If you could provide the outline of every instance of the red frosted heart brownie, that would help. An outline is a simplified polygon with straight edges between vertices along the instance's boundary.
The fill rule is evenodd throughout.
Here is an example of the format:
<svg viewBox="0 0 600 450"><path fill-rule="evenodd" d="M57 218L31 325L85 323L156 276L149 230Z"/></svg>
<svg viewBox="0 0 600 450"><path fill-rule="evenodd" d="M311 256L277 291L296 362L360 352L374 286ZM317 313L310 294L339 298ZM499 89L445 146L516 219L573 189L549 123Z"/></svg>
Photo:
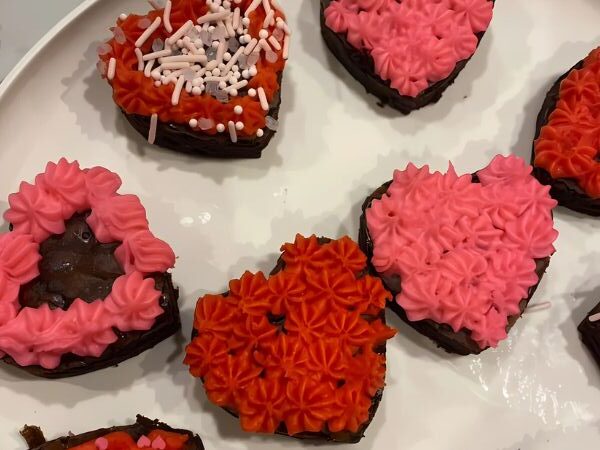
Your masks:
<svg viewBox="0 0 600 450"><path fill-rule="evenodd" d="M152 347L177 331L180 327L177 290L173 287L168 269L174 266L175 256L171 247L150 232L145 210L137 196L117 193L121 183L119 176L102 167L81 170L77 162L69 162L63 158L57 163L48 163L45 172L36 176L34 184L22 182L18 192L9 196L9 209L3 214L12 231L0 235L0 356L6 362L39 376L54 378L77 375L114 365Z"/></svg>
<svg viewBox="0 0 600 450"><path fill-rule="evenodd" d="M166 0L161 7L143 16L122 14L113 29L114 38L99 47L99 69L112 87L114 100L132 126L152 143L179 151L216 157L259 157L277 130L283 70L288 57L290 33L283 10L276 0Z"/></svg>
<svg viewBox="0 0 600 450"><path fill-rule="evenodd" d="M453 82L475 52L492 18L494 0L321 0L321 29L326 43L334 55L359 82L371 93L379 98L383 104L388 104L405 114L439 100L447 87Z"/></svg>
<svg viewBox="0 0 600 450"><path fill-rule="evenodd" d="M363 205L359 243L370 259L370 265L396 297L390 305L407 323L449 351L461 354L478 353L506 338L508 331L525 309L554 253L553 243L558 234L553 227L552 210L556 203L548 194L549 188L540 184L531 174L532 168L515 156L496 156L489 166L473 175L457 175L451 164L447 173L430 173L428 165L420 169L411 164L403 171L395 171L393 179L374 192Z"/></svg>
<svg viewBox="0 0 600 450"><path fill-rule="evenodd" d="M254 274L247 272L238 280L231 280L228 292L222 295L206 295L197 302L193 339L188 347L185 361L193 375L202 379L208 397L212 402L239 417L243 429L250 432L275 433L301 438L329 440L344 442L358 442L373 418L383 393L386 367L385 343L395 332L385 325L384 306L391 295L384 288L380 280L367 274L365 256L349 237L337 240L297 235L295 243L283 245L281 258L268 279L260 272Z"/></svg>
<svg viewBox="0 0 600 450"><path fill-rule="evenodd" d="M551 195L558 200L559 204L579 212L596 216L600 216L600 163L598 159L600 148L600 75L600 49L596 49L567 73L559 78L548 93L538 117L533 153L534 174L543 183L551 186Z"/></svg>

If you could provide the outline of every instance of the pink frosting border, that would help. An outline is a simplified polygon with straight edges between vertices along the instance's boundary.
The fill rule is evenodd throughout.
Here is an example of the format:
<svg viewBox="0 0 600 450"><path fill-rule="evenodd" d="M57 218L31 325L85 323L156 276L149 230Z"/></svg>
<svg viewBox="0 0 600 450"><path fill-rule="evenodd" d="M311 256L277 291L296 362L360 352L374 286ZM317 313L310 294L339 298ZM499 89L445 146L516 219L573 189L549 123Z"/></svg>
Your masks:
<svg viewBox="0 0 600 450"><path fill-rule="evenodd" d="M401 275L403 291L394 298L412 322L427 319L450 325L455 332L466 328L481 348L494 347L505 337L508 317L520 313L519 304L538 281L535 259L549 257L555 250L553 244L559 233L553 228L552 209L558 204L549 195L549 187L541 185L531 174L532 168L516 156L496 156L488 166L477 173L480 183L473 183L471 174L458 176L451 164L446 174L430 173L428 166L418 168L410 163L404 171L397 170L386 194L379 200L375 200L366 212L367 224L374 246L372 262L377 271L385 275Z"/></svg>
<svg viewBox="0 0 600 450"><path fill-rule="evenodd" d="M9 196L9 207L3 217L14 226L12 232L0 234L0 357L9 354L20 366L39 365L46 369L57 368L63 354L99 357L109 345L117 340L113 327L125 332L135 330L142 331L149 330L164 311L159 304L161 293L155 289L153 279L144 277L151 273L165 272L175 264L175 254L169 245L152 235L149 229L145 210L137 196L117 194L122 181L118 175L102 167L81 170L77 161L71 162L62 157L57 163L49 162L44 173L36 175L34 185L22 181L18 192ZM99 241L104 243L121 241L114 254L126 273L115 281L111 293L102 301L87 303L77 298L68 310L50 309L47 304L39 308L19 308L18 296L20 287L38 276L39 244L53 234L62 234L65 230L65 221L77 213L92 209L87 222Z"/></svg>

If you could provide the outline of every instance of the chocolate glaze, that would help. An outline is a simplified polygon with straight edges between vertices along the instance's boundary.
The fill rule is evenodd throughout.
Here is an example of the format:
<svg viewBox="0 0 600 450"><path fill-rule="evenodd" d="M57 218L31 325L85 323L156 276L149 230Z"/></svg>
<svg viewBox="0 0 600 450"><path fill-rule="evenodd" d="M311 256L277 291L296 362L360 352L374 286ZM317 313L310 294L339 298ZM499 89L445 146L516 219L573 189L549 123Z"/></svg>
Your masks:
<svg viewBox="0 0 600 450"><path fill-rule="evenodd" d="M332 53L353 77L364 86L367 92L379 98L381 106L388 105L406 115L413 111L434 103L438 102L447 88L454 83L457 77L472 57L458 62L452 73L446 78L431 85L416 97L403 96L395 89L391 87L390 81L382 80L375 71L373 59L369 52L358 50L347 42L345 34L333 32L325 23L324 11L333 0L320 0L321 8L320 12L321 26L321 32L326 44ZM485 32L476 33L479 45Z"/></svg>
<svg viewBox="0 0 600 450"><path fill-rule="evenodd" d="M596 314L600 313L600 302L585 318L578 327L582 341L592 354L592 355L600 367L600 321L590 322L589 317Z"/></svg>
<svg viewBox="0 0 600 450"><path fill-rule="evenodd" d="M189 440L184 446L183 450L205 450L201 438L190 431L182 429L175 429L157 420L151 420L138 414L136 423L132 425L106 428L77 435L63 437L47 442L39 443L39 435L43 436L39 428L26 425L21 432L21 434L27 442L30 450L66 450L86 443L114 432L127 432L136 442L141 436L149 434L152 431L157 429L189 436Z"/></svg>
<svg viewBox="0 0 600 450"><path fill-rule="evenodd" d="M457 333L447 324L441 324L429 319L413 322L408 319L404 310L393 298L388 305L401 319L417 331L431 339L447 352L463 355L478 354L483 351L471 337L470 330L462 329ZM359 246L368 257L368 265L372 274L381 278L384 284L392 293L394 297L401 292L401 280L399 275L386 277L379 274L371 262L374 246L368 230L366 215L366 211L375 199L381 199L393 181L389 181L379 188L368 197L363 204L359 232ZM508 317L507 333L521 316L535 292L550 262L550 257L545 258L536 259L536 272L539 281L529 289L528 297L520 302L520 314ZM477 176L473 174L473 182L479 182Z"/></svg>
<svg viewBox="0 0 600 450"><path fill-rule="evenodd" d="M550 193L552 197L556 199L560 205L581 213L593 216L600 216L600 198L595 199L588 196L575 179L564 178L554 179L545 169L534 166L535 156L535 142L539 137L541 133L541 129L548 123L550 114L554 111L560 96L560 86L563 80L570 74L572 70L578 70L584 67L584 61L582 60L564 74L556 81L547 94L537 118L536 129L532 151L531 163L534 168L533 175L542 183L551 187Z"/></svg>

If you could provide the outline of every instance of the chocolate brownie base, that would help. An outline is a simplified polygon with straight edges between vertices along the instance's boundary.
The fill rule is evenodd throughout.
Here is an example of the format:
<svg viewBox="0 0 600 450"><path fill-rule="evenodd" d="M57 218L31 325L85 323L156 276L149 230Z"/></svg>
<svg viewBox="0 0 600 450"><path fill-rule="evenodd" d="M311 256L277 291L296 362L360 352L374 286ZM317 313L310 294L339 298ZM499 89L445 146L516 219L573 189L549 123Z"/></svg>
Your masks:
<svg viewBox="0 0 600 450"><path fill-rule="evenodd" d="M581 339L584 344L589 350L600 367L600 321L590 322L589 317L596 314L600 313L600 302L585 318L578 327Z"/></svg>
<svg viewBox="0 0 600 450"><path fill-rule="evenodd" d="M165 123L158 121L155 144L162 147L184 153L201 156L230 159L239 158L260 158L263 150L274 136L276 132L268 128L263 129L264 133L262 137L255 136L251 137L238 135L237 143L232 142L228 131L211 135L194 132L189 126L170 123ZM128 121L146 140L150 129L150 117L127 113L122 109L121 111ZM271 103L268 115L278 121L281 102L281 89L275 95ZM281 76L279 82L281 86Z"/></svg>
<svg viewBox="0 0 600 450"><path fill-rule="evenodd" d="M440 347L450 353L455 353L460 355L479 354L484 350L471 338L470 331L463 329L456 333L448 324L441 324L429 319L413 322L408 319L404 310L394 299L387 304L402 320L417 331L433 340ZM373 200L380 199L385 195L392 181L390 181L380 187L367 198L362 206L362 214L360 220L359 239L358 243L362 251L367 255L369 267L372 274L381 278L387 289L391 291L394 297L401 292L401 280L398 275L386 277L379 274L371 262L374 246L367 227L366 210L370 207ZM529 288L528 297L520 302L520 314L508 317L507 332L511 329L523 313L536 290L550 262L550 257L540 259L536 259L536 273L538 277L538 283ZM472 182L480 182L475 174Z"/></svg>
<svg viewBox="0 0 600 450"><path fill-rule="evenodd" d="M380 101L381 106L388 105L406 115L427 105L437 103L441 98L444 92L456 79L459 74L465 67L472 57L458 62L452 73L446 78L431 85L416 97L402 96L396 89L392 88L389 81L382 80L375 71L373 59L369 53L365 51L358 50L349 44L344 34L335 32L325 25L324 11L333 0L320 0L321 6L320 10L321 32L326 44L334 56L359 83L363 85L367 92L377 97ZM477 33L478 42L477 48L486 32Z"/></svg>
<svg viewBox="0 0 600 450"><path fill-rule="evenodd" d="M570 74L572 70L578 70L584 67L584 61L582 60L559 78L554 84L547 94L537 118L535 135L532 150L532 154L531 163L534 168L533 174L542 184L551 186L550 194L562 206L581 213L593 216L600 216L600 199L595 199L588 196L575 179L564 178L554 179L545 169L535 166L535 142L539 137L541 133L541 129L548 123L550 115L555 109L559 99L560 93L560 86L563 80Z"/></svg>
<svg viewBox="0 0 600 450"><path fill-rule="evenodd" d="M325 429L320 432L304 432L294 435L289 435L284 423L280 425L275 434L292 437L298 439L325 442L352 443L358 443L364 436L366 430L372 421L376 413L383 396L384 388L380 388L376 393L371 402L371 406L369 410L369 417L367 421L363 423L357 432L344 431L336 432L331 432ZM285 263L280 256L275 267L270 273L271 276L276 274L285 268ZM379 348L375 349L376 353L386 355L386 345L382 344ZM320 237L317 241L322 245L332 242L330 238ZM380 319L385 325L385 311L383 311L379 317L370 317L371 320ZM239 418L237 412L227 408L222 408L234 417ZM192 332L192 339L198 336L198 331L194 328ZM229 295L227 291L223 296ZM367 274L367 269L364 274Z"/></svg>
<svg viewBox="0 0 600 450"><path fill-rule="evenodd" d="M30 450L65 450L90 442L114 432L124 432L128 434L136 441L142 436L148 434L152 431L157 429L189 436L189 441L184 445L184 450L204 450L204 446L200 437L187 430L172 428L165 424L157 420L151 420L138 414L136 423L132 425L100 429L74 436L67 436L46 442L40 429L34 426L25 426L21 432L28 445Z"/></svg>
<svg viewBox="0 0 600 450"><path fill-rule="evenodd" d="M120 243L103 244L98 242L85 220L89 212L74 216L66 222L66 231L62 235L52 236L40 245L40 252L42 259L39 264L40 275L22 287L19 296L20 306L35 308L47 303L52 309L57 308L67 309L77 297L87 302L102 301L110 292L115 279L123 274L123 270L114 257L113 253ZM45 369L40 366L20 366L9 356L4 356L3 361L37 376L47 378L64 378L83 374L115 365L153 347L179 330L181 326L177 302L178 298L178 290L174 287L169 273L158 273L152 275L157 290L161 291L160 306L165 310L150 330L122 332L115 328L114 331L118 338L116 342L110 345L100 357L80 357L70 353L63 355L60 365L55 369Z"/></svg>

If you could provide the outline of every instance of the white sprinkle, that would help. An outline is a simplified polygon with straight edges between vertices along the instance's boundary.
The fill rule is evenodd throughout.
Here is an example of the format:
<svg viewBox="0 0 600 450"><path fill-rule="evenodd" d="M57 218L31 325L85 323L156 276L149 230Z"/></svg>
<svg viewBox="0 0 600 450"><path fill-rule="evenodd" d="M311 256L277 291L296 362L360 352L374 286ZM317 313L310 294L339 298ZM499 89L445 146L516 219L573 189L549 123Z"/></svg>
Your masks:
<svg viewBox="0 0 600 450"><path fill-rule="evenodd" d="M236 7L234 11L232 25L234 29L237 29L239 27L240 23L240 8L238 7Z"/></svg>
<svg viewBox="0 0 600 450"><path fill-rule="evenodd" d="M282 20L282 19L278 17L277 22L277 27L284 30L287 35L291 35L291 32L286 22Z"/></svg>
<svg viewBox="0 0 600 450"><path fill-rule="evenodd" d="M206 14L203 16L197 19L197 24L202 24L211 22L215 22L219 20L223 20L227 18L231 13L230 11L221 11L223 12L210 13Z"/></svg>
<svg viewBox="0 0 600 450"><path fill-rule="evenodd" d="M224 77L212 76L208 76L204 78L204 82L206 83L211 82L216 82L218 83L226 81L226 78Z"/></svg>
<svg viewBox="0 0 600 450"><path fill-rule="evenodd" d="M261 38L259 42L259 46L264 50L267 52L272 50L266 39L262 38Z"/></svg>
<svg viewBox="0 0 600 450"><path fill-rule="evenodd" d="M243 107L240 105L236 105L234 108L234 113L238 115L241 115L243 112Z"/></svg>
<svg viewBox="0 0 600 450"><path fill-rule="evenodd" d="M154 81L154 83L155 87L159 87L163 85L162 84L160 80L158 80Z"/></svg>
<svg viewBox="0 0 600 450"><path fill-rule="evenodd" d="M242 72L242 77L246 79L250 78L250 75L248 70L246 69L245 68Z"/></svg>
<svg viewBox="0 0 600 450"><path fill-rule="evenodd" d="M289 51L289 35L286 35L284 39L283 52L283 59L288 59Z"/></svg>
<svg viewBox="0 0 600 450"><path fill-rule="evenodd" d="M183 76L180 76L177 81L175 88L173 92L171 102L173 106L177 106L179 102L181 92L183 88L184 84L185 81Z"/></svg>
<svg viewBox="0 0 600 450"><path fill-rule="evenodd" d="M234 28L230 17L229 16L225 22L225 27L227 31L228 37L234 37L236 33Z"/></svg>
<svg viewBox="0 0 600 450"><path fill-rule="evenodd" d="M231 53L227 52L225 52L223 56L223 60L226 62L230 61L231 59L231 55L232 57Z"/></svg>
<svg viewBox="0 0 600 450"><path fill-rule="evenodd" d="M150 144L154 144L156 136L157 127L158 119L158 115L155 113L151 115L150 124L150 126L148 138L148 143Z"/></svg>
<svg viewBox="0 0 600 450"><path fill-rule="evenodd" d="M237 141L237 135L235 123L233 121L229 121L228 124L229 132L231 141L234 143L238 142Z"/></svg>
<svg viewBox="0 0 600 450"><path fill-rule="evenodd" d="M253 88L252 88L248 90L248 95L251 97L255 97L257 94L256 90Z"/></svg>
<svg viewBox="0 0 600 450"><path fill-rule="evenodd" d="M253 77L257 75L258 71L255 65L252 65L252 66L249 70L250 75Z"/></svg>
<svg viewBox="0 0 600 450"><path fill-rule="evenodd" d="M221 123L217 124L216 128L219 133L221 133L225 131L225 125Z"/></svg>
<svg viewBox="0 0 600 450"><path fill-rule="evenodd" d="M169 63L164 63L160 66L163 71L166 70L171 70L178 69L187 68L191 66L191 64L187 62L167 62Z"/></svg>
<svg viewBox="0 0 600 450"><path fill-rule="evenodd" d="M248 7L245 12L245 18L249 18L247 17L251 14L250 13L257 9L257 7L261 4L262 0L253 0L251 4Z"/></svg>
<svg viewBox="0 0 600 450"><path fill-rule="evenodd" d="M192 128L196 128L198 126L198 122L197 119L192 118L189 122L189 126Z"/></svg>
<svg viewBox="0 0 600 450"><path fill-rule="evenodd" d="M278 59L278 54L272 51L267 51L265 56L266 60L270 63L275 63Z"/></svg>
<svg viewBox="0 0 600 450"><path fill-rule="evenodd" d="M232 69L239 58L243 53L244 51L244 47L239 47L235 54L230 59L225 66L224 71L228 72Z"/></svg>
<svg viewBox="0 0 600 450"><path fill-rule="evenodd" d="M265 29L261 29L259 32L259 38L261 39L265 39L269 36L269 32Z"/></svg>
<svg viewBox="0 0 600 450"><path fill-rule="evenodd" d="M192 89L192 94L198 96L196 95L201 95L203 91L202 87L198 86L194 86Z"/></svg>
<svg viewBox="0 0 600 450"><path fill-rule="evenodd" d="M269 105L264 89L260 86L257 90L257 91L261 106L264 111L268 111L269 109Z"/></svg>
<svg viewBox="0 0 600 450"><path fill-rule="evenodd" d="M261 137L265 134L264 133L263 129L258 129L256 134L258 138L259 137Z"/></svg>
<svg viewBox="0 0 600 450"><path fill-rule="evenodd" d="M236 130L240 131L244 129L244 123L240 121L239 121L235 123L235 126Z"/></svg>
<svg viewBox="0 0 600 450"><path fill-rule="evenodd" d="M593 322L597 322L600 321L600 313L599 313L589 316L589 321L593 323Z"/></svg>
<svg viewBox="0 0 600 450"><path fill-rule="evenodd" d="M276 38L272 35L268 38L268 41L273 47L274 48L279 51L279 50L283 49L282 48L280 44Z"/></svg>
<svg viewBox="0 0 600 450"><path fill-rule="evenodd" d="M224 81L220 81L219 83L219 87L222 91L223 90L227 88L227 80L225 79Z"/></svg>
<svg viewBox="0 0 600 450"><path fill-rule="evenodd" d="M184 44L183 45L183 41L182 39L178 39L176 43L177 47L182 48Z"/></svg>
<svg viewBox="0 0 600 450"><path fill-rule="evenodd" d="M220 64L221 64L223 60L223 56L225 52L227 45L227 44L223 39L219 44L218 49L217 47L216 59L219 65Z"/></svg>
<svg viewBox="0 0 600 450"><path fill-rule="evenodd" d="M271 9L266 16L264 21L263 24L263 28L267 28L271 23L274 17L275 11Z"/></svg>
<svg viewBox="0 0 600 450"><path fill-rule="evenodd" d="M163 20L159 17L157 17L154 21L140 36L135 43L135 46L139 48L140 47L144 44L149 37L157 30Z"/></svg>
<svg viewBox="0 0 600 450"><path fill-rule="evenodd" d="M185 89L187 93L192 93L192 91L193 87L191 81L187 81L186 80Z"/></svg>
<svg viewBox="0 0 600 450"><path fill-rule="evenodd" d="M148 77L152 76L154 80L160 79L160 71L156 72L152 71L153 65L154 67L155 60L151 60L147 62L147 63L144 70L144 74L147 78ZM158 75L158 79L157 77L156 75Z"/></svg>
<svg viewBox="0 0 600 450"><path fill-rule="evenodd" d="M172 1L171 0L167 0L164 10L163 16L163 20L164 26L166 30L169 34L173 32L173 30L172 26L170 22L170 17L172 5Z"/></svg>
<svg viewBox="0 0 600 450"><path fill-rule="evenodd" d="M138 71L143 71L144 69L144 64L142 51L138 48L136 47L134 51L138 61Z"/></svg>
<svg viewBox="0 0 600 450"><path fill-rule="evenodd" d="M269 0L262 0L264 10L267 15L267 16L272 12L271 5Z"/></svg>
<svg viewBox="0 0 600 450"><path fill-rule="evenodd" d="M116 72L116 59L112 56L109 61L107 75L108 80L113 80L115 76Z"/></svg>
<svg viewBox="0 0 600 450"><path fill-rule="evenodd" d="M229 86L229 89L234 90L238 90L246 86L247 86L248 82L247 80L243 80Z"/></svg>
<svg viewBox="0 0 600 450"><path fill-rule="evenodd" d="M143 61L147 61L158 58L168 56L172 54L172 50L169 48L162 50L151 53L149 53L143 56Z"/></svg>
<svg viewBox="0 0 600 450"><path fill-rule="evenodd" d="M227 92L230 96L235 97L238 95L238 90L234 88L229 88L227 91Z"/></svg>
<svg viewBox="0 0 600 450"><path fill-rule="evenodd" d="M159 58L159 63L163 64L168 63L184 62L191 63L206 63L208 58L204 55L191 55L184 55L168 56Z"/></svg>
<svg viewBox="0 0 600 450"><path fill-rule="evenodd" d="M174 44L187 33L188 33L190 29L194 26L193 22L189 19L185 24L180 27L173 35L167 39L167 44L168 42L170 46Z"/></svg>
<svg viewBox="0 0 600 450"><path fill-rule="evenodd" d="M245 48L244 50L244 54L249 56L257 45L258 44L258 40L256 38L252 38L251 40Z"/></svg>
<svg viewBox="0 0 600 450"><path fill-rule="evenodd" d="M247 17L243 17L241 21L242 21L242 25L246 27L250 24L250 19Z"/></svg>
<svg viewBox="0 0 600 450"><path fill-rule="evenodd" d="M119 15L119 19L122 21L126 20L128 16L127 14L123 13Z"/></svg>

